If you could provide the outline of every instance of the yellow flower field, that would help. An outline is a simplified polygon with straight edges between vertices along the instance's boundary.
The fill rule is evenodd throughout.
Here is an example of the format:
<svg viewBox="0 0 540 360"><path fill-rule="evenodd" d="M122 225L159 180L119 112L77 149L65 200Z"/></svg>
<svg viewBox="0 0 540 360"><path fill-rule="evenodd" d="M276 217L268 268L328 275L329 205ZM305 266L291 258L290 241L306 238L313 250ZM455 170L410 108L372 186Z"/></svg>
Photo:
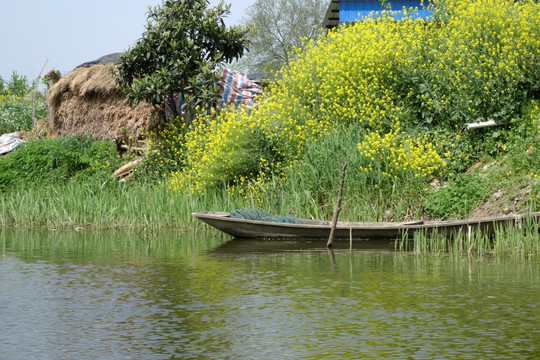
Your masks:
<svg viewBox="0 0 540 360"><path fill-rule="evenodd" d="M169 185L174 191L203 193L208 188L223 184L235 188L254 183L261 184L273 178L285 178L303 158L306 144L331 133L337 124L360 124L364 135L357 148L363 158L362 170L366 172L379 171L386 178L398 178L409 175L426 179L442 175L450 169L467 164L477 143L471 143L466 128L467 123L490 120L500 123L513 123L520 120L523 105L540 87L540 5L534 1L492 0L436 0L432 5L436 10L434 20L406 19L397 22L390 17L367 20L331 31L324 37L307 45L305 51L298 51L296 60L280 71L279 80L269 88L256 109L235 109L198 117L190 129L174 140L183 144L181 156L184 167L173 174Z"/></svg>

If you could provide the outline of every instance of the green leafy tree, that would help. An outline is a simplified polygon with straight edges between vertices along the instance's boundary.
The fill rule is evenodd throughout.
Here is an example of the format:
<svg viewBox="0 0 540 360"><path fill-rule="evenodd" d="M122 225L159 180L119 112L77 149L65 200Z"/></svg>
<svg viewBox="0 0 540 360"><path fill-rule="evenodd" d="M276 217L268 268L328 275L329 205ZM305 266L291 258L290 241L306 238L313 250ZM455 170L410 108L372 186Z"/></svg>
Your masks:
<svg viewBox="0 0 540 360"><path fill-rule="evenodd" d="M27 77L19 74L15 71L13 71L10 81L6 81L0 76L0 94L8 93L14 96L20 97L24 97L26 95L30 92L32 88L29 84Z"/></svg>
<svg viewBox="0 0 540 360"><path fill-rule="evenodd" d="M161 6L149 7L146 29L141 38L134 46L123 54L116 75L116 80L130 101L135 105L143 100L159 106L167 99L173 99L175 94L181 93L185 104L178 110L171 100L173 116L180 116L184 111L192 112L197 105L208 110L216 105L217 99L217 80L219 76L214 70L223 62L229 62L242 56L245 46L247 30L240 26L226 27L223 18L230 13L230 6L220 2L215 8L208 8L209 0L166 0Z"/></svg>
<svg viewBox="0 0 540 360"><path fill-rule="evenodd" d="M329 1L321 0L258 0L248 8L244 19L249 25L250 30L249 37L249 52L241 59L239 66L243 67L251 72L274 72L290 61L293 56L293 48L302 48L306 40L318 38L323 33L322 24Z"/></svg>

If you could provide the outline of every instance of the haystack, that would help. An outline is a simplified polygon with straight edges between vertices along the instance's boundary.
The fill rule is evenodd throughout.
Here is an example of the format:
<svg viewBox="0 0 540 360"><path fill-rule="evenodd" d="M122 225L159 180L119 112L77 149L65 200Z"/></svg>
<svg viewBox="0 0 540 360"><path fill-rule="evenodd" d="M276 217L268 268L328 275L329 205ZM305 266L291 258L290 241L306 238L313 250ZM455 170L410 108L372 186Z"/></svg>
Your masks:
<svg viewBox="0 0 540 360"><path fill-rule="evenodd" d="M162 119L162 111L148 103L141 103L136 108L130 105L114 79L112 65L95 65L88 67L78 67L51 87L48 94L49 113L48 118L48 132L50 137L67 135L80 136L88 136L99 139L108 139L129 143L147 133L158 125Z"/></svg>

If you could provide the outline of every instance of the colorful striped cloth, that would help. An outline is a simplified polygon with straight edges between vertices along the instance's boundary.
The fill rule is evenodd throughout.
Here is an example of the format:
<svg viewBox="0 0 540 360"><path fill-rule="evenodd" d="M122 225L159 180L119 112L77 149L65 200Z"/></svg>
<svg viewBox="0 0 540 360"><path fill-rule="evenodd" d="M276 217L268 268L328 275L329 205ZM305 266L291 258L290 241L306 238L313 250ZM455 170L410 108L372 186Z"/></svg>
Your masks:
<svg viewBox="0 0 540 360"><path fill-rule="evenodd" d="M237 71L225 67L223 70L222 75L218 83L220 86L220 91L218 95L218 103L217 105L219 109L225 108L231 106L237 107L243 105L250 107L256 106L254 99L263 94L261 87L256 83L252 81L245 75ZM184 102L181 94L177 93L174 97L174 102L176 105L177 109L180 109ZM172 118L172 112L169 98L165 102L165 109L168 120Z"/></svg>
<svg viewBox="0 0 540 360"><path fill-rule="evenodd" d="M247 76L235 70L232 70L224 67L222 76L219 83L222 88L222 90L219 96L220 100L219 104L219 108L227 107L232 105L236 107L244 104L248 106L255 106L254 99L258 96L262 95L262 90L259 85L250 80Z"/></svg>

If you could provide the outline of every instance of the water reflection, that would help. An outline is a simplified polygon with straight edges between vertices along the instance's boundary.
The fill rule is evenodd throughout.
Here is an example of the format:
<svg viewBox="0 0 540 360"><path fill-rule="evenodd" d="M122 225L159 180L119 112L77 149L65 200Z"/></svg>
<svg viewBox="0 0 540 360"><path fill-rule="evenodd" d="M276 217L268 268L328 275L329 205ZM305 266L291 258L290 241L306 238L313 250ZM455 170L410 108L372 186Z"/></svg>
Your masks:
<svg viewBox="0 0 540 360"><path fill-rule="evenodd" d="M307 240L303 241L291 240L260 240L234 239L226 242L211 251L214 254L253 254L291 252L300 252L304 253L313 252L327 252L326 244L326 240ZM388 241L375 240L373 241L354 241L352 245L352 250L356 252L360 251L365 252L394 252L395 248L394 242ZM333 243L333 249L335 252L340 251L350 250L351 246L348 241L337 239Z"/></svg>
<svg viewBox="0 0 540 360"><path fill-rule="evenodd" d="M332 256L323 244L290 242L247 242L194 233L152 234L71 233L67 234L4 232L0 244L0 346L6 359L50 359L73 358L141 359L208 358L216 359L321 358L503 358L535 357L540 351L540 271L538 264L519 264L448 258L425 258L393 252L393 245L388 243L361 244L349 253L348 243L336 246Z"/></svg>

